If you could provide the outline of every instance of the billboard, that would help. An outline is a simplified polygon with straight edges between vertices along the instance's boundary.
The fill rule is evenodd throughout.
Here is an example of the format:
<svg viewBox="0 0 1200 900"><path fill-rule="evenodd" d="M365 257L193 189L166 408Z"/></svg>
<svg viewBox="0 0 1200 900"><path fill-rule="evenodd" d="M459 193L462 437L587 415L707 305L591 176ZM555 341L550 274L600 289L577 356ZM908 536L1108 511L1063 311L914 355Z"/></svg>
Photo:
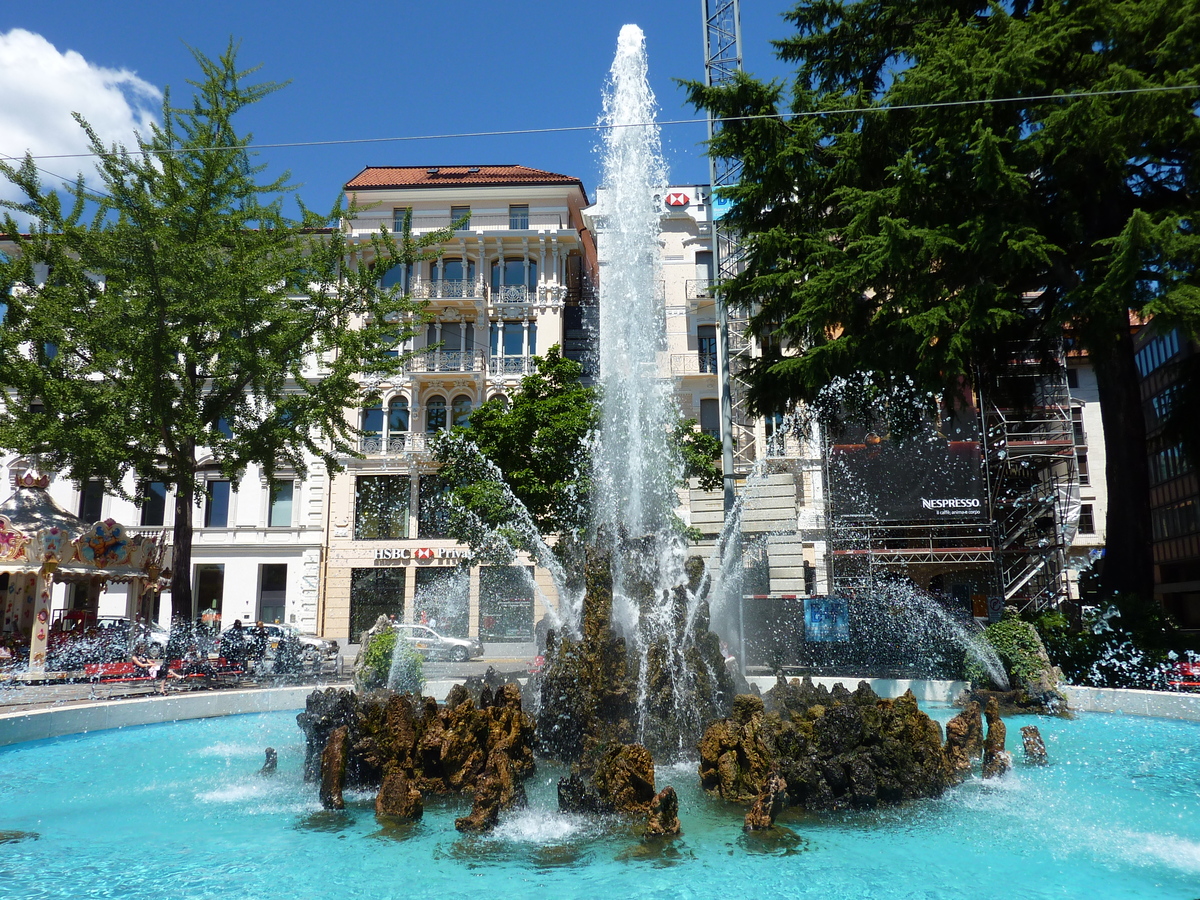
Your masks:
<svg viewBox="0 0 1200 900"><path fill-rule="evenodd" d="M944 523L985 521L988 515L982 471L982 453L979 441L950 440L936 435L919 435L903 440L885 439L868 432L861 443L838 443L831 446L828 454L830 502L834 518L858 518L886 522Z"/></svg>

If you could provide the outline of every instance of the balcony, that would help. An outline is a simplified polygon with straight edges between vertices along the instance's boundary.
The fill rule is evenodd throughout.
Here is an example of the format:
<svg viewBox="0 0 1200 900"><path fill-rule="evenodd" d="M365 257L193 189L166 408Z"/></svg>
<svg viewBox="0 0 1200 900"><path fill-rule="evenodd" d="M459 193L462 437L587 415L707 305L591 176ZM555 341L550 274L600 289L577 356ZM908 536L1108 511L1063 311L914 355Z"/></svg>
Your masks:
<svg viewBox="0 0 1200 900"><path fill-rule="evenodd" d="M686 295L688 299L712 299L714 295L714 280L705 278L707 279L689 279L685 281L685 285Z"/></svg>
<svg viewBox="0 0 1200 900"><path fill-rule="evenodd" d="M515 231L573 230L569 223L569 213L564 212L532 212L522 216L511 216L507 213L488 215L472 214L466 228L453 232L458 235L482 232ZM456 221L446 214L413 214L411 222L411 230L414 236L448 228ZM381 226L395 232L394 223L391 219L377 218L373 219L361 218L354 221L351 234L356 238L363 238L378 233Z"/></svg>
<svg viewBox="0 0 1200 900"><path fill-rule="evenodd" d="M456 281L445 280L420 282L413 285L411 296L415 299L473 299L486 296L486 289L482 283L473 280Z"/></svg>
<svg viewBox="0 0 1200 900"><path fill-rule="evenodd" d="M490 375L497 378L522 376L532 374L536 368L532 357L522 356L491 356L489 370Z"/></svg>
<svg viewBox="0 0 1200 900"><path fill-rule="evenodd" d="M700 375L715 375L717 371L717 363L715 354L699 354L694 352L683 354L671 354L670 358L671 376Z"/></svg>
<svg viewBox="0 0 1200 900"><path fill-rule="evenodd" d="M410 374L462 373L481 374L485 371L485 356L483 350L453 351L440 351L436 350L416 354L405 363L405 371Z"/></svg>
<svg viewBox="0 0 1200 900"><path fill-rule="evenodd" d="M424 452L428 449L428 434L423 432L402 432L390 434L386 437L380 434L369 434L361 437L359 443L359 452L366 456L374 456Z"/></svg>

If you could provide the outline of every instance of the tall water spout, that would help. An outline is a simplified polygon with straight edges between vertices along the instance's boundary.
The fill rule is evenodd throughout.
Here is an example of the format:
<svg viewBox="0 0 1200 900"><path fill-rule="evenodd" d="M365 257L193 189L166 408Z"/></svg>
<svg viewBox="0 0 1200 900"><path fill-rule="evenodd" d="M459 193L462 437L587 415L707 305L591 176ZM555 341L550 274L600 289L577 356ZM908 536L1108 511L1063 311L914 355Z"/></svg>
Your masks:
<svg viewBox="0 0 1200 900"><path fill-rule="evenodd" d="M669 522L680 464L669 439L677 413L672 399L670 380L659 376L657 354L665 348L664 304L658 242L661 195L667 183L657 124L653 124L657 104L648 84L644 34L636 25L623 26L604 95L603 197L601 212L604 224L600 289L600 378L603 390L601 435L594 463L598 487L596 523L633 538L662 532Z"/></svg>

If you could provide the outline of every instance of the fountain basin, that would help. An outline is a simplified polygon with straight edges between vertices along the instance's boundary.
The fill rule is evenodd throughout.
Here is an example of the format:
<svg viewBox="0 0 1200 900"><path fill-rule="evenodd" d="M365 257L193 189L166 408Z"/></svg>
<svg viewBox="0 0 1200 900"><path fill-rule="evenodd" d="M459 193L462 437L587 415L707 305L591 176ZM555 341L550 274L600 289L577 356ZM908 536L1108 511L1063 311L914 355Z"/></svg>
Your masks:
<svg viewBox="0 0 1200 900"><path fill-rule="evenodd" d="M456 833L452 820L468 811L471 801L429 799L422 822L389 830L375 821L372 795L348 795L345 813L321 811L315 785L302 782L303 738L292 713L270 713L130 728L9 746L0 751L1 831L36 832L40 838L7 845L0 859L0 882L13 897L421 897L613 896L640 897L752 894L757 897L884 898L1193 897L1200 874L1199 723L1087 713L1072 721L1042 717L1013 717L1009 730L1036 721L1047 744L1050 766L1024 766L1016 745L1017 768L997 782L972 778L940 799L867 813L815 815L786 811L775 835L742 835L741 811L700 793L693 764L658 768L658 781L679 791L682 838L646 844L629 824L559 814L554 800L558 771L542 770L527 783L531 808L505 815L496 833L470 838ZM278 772L274 777L257 776L267 745L279 750ZM944 722L954 710L927 705L930 714Z"/></svg>

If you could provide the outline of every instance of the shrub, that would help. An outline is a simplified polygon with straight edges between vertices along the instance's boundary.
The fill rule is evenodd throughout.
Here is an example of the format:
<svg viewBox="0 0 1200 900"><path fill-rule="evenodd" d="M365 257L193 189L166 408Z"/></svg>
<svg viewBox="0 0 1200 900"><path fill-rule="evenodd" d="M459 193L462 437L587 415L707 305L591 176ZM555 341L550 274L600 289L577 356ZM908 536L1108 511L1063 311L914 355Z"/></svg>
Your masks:
<svg viewBox="0 0 1200 900"><path fill-rule="evenodd" d="M410 691L418 694L424 687L423 659L404 641L397 650L397 633L389 629L370 636L364 649L356 677L358 689L366 691L386 687L403 692Z"/></svg>

